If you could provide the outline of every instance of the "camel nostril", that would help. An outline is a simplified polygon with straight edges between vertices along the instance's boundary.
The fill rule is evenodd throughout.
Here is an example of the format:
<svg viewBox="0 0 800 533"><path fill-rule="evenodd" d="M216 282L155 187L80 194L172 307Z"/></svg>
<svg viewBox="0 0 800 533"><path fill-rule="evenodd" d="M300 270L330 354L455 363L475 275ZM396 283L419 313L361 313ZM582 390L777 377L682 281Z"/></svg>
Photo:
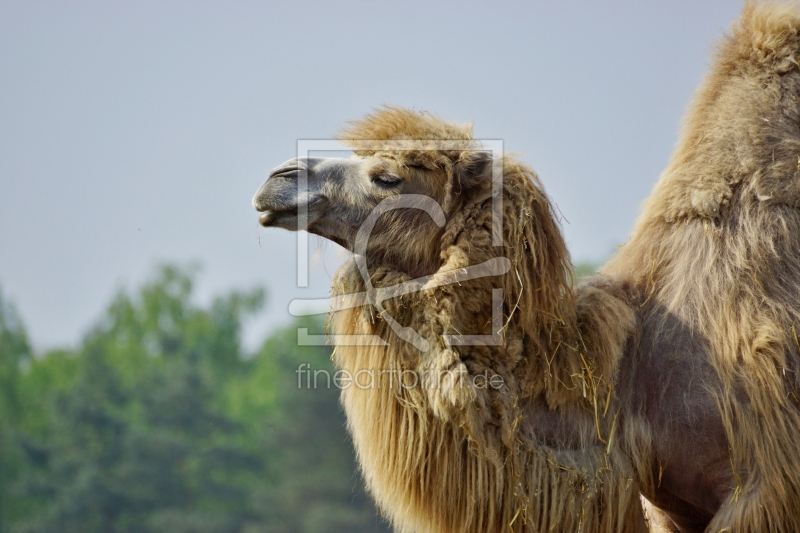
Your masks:
<svg viewBox="0 0 800 533"><path fill-rule="evenodd" d="M302 171L308 171L309 169L308 165L301 159L293 159L272 170L269 176L271 178L278 176L283 176L288 177L294 174L296 174Z"/></svg>

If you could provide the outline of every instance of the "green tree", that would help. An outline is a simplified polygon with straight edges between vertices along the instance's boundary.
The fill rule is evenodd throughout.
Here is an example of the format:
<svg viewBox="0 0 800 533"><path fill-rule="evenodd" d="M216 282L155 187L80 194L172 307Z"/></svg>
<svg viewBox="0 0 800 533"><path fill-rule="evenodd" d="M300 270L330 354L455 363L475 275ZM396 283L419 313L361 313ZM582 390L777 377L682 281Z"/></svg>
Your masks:
<svg viewBox="0 0 800 533"><path fill-rule="evenodd" d="M19 473L21 458L14 443L14 431L21 415L19 383L21 368L30 363L31 351L25 330L14 306L8 303L0 290L0 532L7 530L9 521L14 518L13 494L11 489Z"/></svg>
<svg viewBox="0 0 800 533"><path fill-rule="evenodd" d="M574 264L574 279L576 286L583 279L595 273L598 269L600 265L596 263L588 261L582 261Z"/></svg>
<svg viewBox="0 0 800 533"><path fill-rule="evenodd" d="M319 533L388 531L386 524L378 515L370 498L366 495L360 474L356 470L351 442L346 429L346 422L338 400L339 392L332 382L333 371L330 348L325 346L298 346L298 327L307 327L311 331L322 332L322 321L309 319L297 322L271 336L253 360L253 373L247 387L257 401L273 401L275 407L264 421L264 443L270 454L273 483L264 486L259 496L262 503L257 507L270 511L265 515L266 531L278 533ZM259 395L266 373L272 376L270 389L275 395L267 400Z"/></svg>
<svg viewBox="0 0 800 533"><path fill-rule="evenodd" d="M22 533L57 532L218 533L380 531L386 530L361 485L334 388L298 389L295 370L301 361L331 372L330 349L318 346L298 347L295 326L275 333L252 358L243 352L240 339L243 319L258 310L264 301L264 291L232 292L201 308L192 301L194 270L165 266L135 293L120 292L77 349L56 351L31 359L22 327L5 328L17 333L18 359L15 367L17 418L3 416L13 428L13 439L5 441L16 457L6 492L12 495L11 531ZM306 321L303 325L321 331L321 321Z"/></svg>

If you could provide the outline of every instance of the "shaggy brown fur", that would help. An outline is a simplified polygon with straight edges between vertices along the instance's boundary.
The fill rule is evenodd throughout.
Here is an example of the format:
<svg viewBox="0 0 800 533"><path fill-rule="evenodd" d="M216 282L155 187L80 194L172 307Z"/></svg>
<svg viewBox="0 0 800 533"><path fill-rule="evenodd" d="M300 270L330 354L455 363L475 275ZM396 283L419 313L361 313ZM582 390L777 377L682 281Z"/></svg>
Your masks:
<svg viewBox="0 0 800 533"><path fill-rule="evenodd" d="M386 308L397 321L414 328L435 347L425 354L397 338L382 319L366 307L333 313L330 331L337 334L377 334L389 341L389 347L336 346L335 362L353 374L363 370L407 370L402 381L393 373L385 373L377 386L345 389L342 397L359 458L370 488L387 515L401 531L437 532L500 531L640 531L645 529L631 467L613 444L617 406L608 406L618 360L634 317L628 305L599 288L585 287L575 296L571 287L569 257L548 200L534 172L509 158L504 161L504 246L491 246L491 197L482 196L452 208L445 230L436 244L441 262L429 285L446 273L496 257L509 257L513 270L505 275L427 289L395 299ZM471 129L443 123L432 117L398 109L385 109L357 123L341 136L345 139L469 139ZM442 340L452 334L491 334L492 288L503 288L503 341L501 346L453 346ZM401 155L410 163L440 170L450 183L456 163L469 154L432 151ZM354 263L342 267L333 286L335 295L363 292L364 283ZM406 273L379 265L369 273L375 287L390 286L411 279ZM540 431L533 423L538 410L546 414L541 424L554 423L550 431ZM484 385L496 375L503 379L499 389Z"/></svg>
<svg viewBox="0 0 800 533"><path fill-rule="evenodd" d="M707 531L759 532L800 532L800 413L798 409L800 358L797 330L800 325L800 111L800 71L797 64L800 51L800 7L796 4L748 4L733 31L720 45L713 68L690 109L676 153L647 203L630 240L603 272L626 282L641 301L642 328L668 333L665 317L681 326L684 338L700 339L702 346L690 355L707 362L711 368L699 372L691 386L714 399L730 457L717 457L717 462L727 462L729 490ZM649 464L653 457L672 457L677 446L673 438L650 444L653 455L642 457L640 474L652 473ZM657 501L658 486L652 475L642 490ZM646 452L640 441L632 446ZM640 419L641 427L654 423Z"/></svg>

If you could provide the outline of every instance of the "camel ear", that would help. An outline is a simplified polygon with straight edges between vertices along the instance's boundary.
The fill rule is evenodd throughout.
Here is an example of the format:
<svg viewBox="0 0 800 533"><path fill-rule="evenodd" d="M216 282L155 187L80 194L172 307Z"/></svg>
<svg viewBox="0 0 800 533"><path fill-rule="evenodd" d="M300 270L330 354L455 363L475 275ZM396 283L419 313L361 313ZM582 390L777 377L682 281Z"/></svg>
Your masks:
<svg viewBox="0 0 800 533"><path fill-rule="evenodd" d="M469 190L484 182L491 180L493 157L491 152L485 151L471 150L462 153L455 165L456 182L460 185L460 190Z"/></svg>

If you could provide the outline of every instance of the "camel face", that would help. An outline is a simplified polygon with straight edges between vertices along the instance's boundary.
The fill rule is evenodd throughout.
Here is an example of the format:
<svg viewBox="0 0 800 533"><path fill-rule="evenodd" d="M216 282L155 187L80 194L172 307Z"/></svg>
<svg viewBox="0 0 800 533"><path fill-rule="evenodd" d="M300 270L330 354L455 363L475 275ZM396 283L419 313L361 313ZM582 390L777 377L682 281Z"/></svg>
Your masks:
<svg viewBox="0 0 800 533"><path fill-rule="evenodd" d="M268 179L260 188L254 197L253 203L257 210L263 213L258 220L263 227L278 227L294 231L301 229L298 219L304 207L307 213L307 227L310 232L329 238L341 244L347 242L351 219L357 220L357 216L353 217L352 209L337 209L346 195L342 194L343 187L351 187L359 181L362 170L361 161L356 160L317 158L295 158L284 163L272 171ZM333 223L331 214L338 214L338 224ZM338 226L329 229L328 226Z"/></svg>
<svg viewBox="0 0 800 533"><path fill-rule="evenodd" d="M387 265L420 276L436 269L439 249L438 242L449 207L443 205L447 196L448 174L447 163L439 157L439 165L412 162L401 152L376 152L369 155L349 158L294 158L275 168L253 198L253 205L261 214L259 221L263 227L277 227L295 231L302 229L326 238L353 252L366 256L370 265ZM366 222L370 225L367 234L362 230ZM459 197L467 197L463 190L459 189ZM305 224L300 220L307 213ZM402 249L396 245L403 242Z"/></svg>

